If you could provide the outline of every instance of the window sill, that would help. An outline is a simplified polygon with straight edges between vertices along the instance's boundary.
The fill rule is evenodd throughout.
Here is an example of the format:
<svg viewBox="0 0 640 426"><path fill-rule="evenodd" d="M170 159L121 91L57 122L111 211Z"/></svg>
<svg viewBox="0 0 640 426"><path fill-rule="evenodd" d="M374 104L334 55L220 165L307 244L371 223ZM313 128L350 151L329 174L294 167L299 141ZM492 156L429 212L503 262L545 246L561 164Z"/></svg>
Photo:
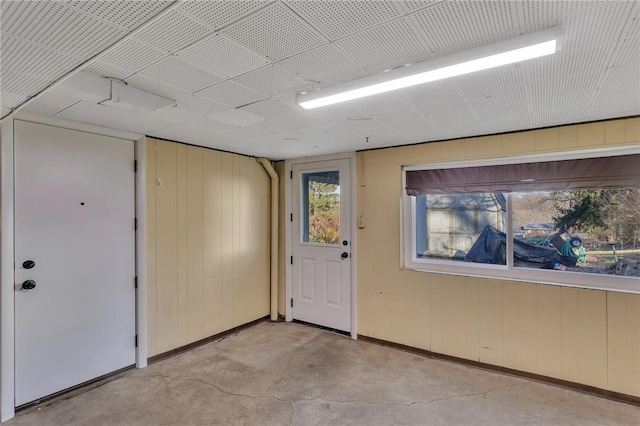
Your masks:
<svg viewBox="0 0 640 426"><path fill-rule="evenodd" d="M640 277L628 277L611 275L561 271L523 268L509 268L499 265L490 265L472 264L460 262L446 262L415 260L405 264L402 269L422 272L480 278L497 279L521 282L598 290L612 291L625 293L640 294Z"/></svg>

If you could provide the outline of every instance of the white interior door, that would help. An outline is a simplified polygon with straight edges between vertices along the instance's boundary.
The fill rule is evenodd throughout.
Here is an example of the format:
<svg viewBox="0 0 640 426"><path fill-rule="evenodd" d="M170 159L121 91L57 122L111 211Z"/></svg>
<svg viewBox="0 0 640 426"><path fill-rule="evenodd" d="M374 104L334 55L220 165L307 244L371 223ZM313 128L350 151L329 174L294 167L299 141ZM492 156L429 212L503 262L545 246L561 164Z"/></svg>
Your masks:
<svg viewBox="0 0 640 426"><path fill-rule="evenodd" d="M344 331L351 332L351 271L350 190L351 181L349 160L345 159L293 165L293 237L292 252L293 256L292 293L292 318Z"/></svg>
<svg viewBox="0 0 640 426"><path fill-rule="evenodd" d="M20 121L15 121L15 347L15 404L19 406L135 363L135 306L134 153L134 143L130 141Z"/></svg>

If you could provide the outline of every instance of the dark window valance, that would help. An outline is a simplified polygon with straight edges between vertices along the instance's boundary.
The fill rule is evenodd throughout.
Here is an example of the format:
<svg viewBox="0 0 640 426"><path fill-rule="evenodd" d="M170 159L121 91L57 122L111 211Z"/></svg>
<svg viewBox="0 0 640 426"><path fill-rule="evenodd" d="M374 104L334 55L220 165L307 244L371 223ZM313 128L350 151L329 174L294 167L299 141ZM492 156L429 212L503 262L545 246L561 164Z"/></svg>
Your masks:
<svg viewBox="0 0 640 426"><path fill-rule="evenodd" d="M419 195L441 193L504 192L583 189L590 188L640 187L640 154L626 155L570 160L487 166L424 170L412 170L406 172L406 191L408 195Z"/></svg>

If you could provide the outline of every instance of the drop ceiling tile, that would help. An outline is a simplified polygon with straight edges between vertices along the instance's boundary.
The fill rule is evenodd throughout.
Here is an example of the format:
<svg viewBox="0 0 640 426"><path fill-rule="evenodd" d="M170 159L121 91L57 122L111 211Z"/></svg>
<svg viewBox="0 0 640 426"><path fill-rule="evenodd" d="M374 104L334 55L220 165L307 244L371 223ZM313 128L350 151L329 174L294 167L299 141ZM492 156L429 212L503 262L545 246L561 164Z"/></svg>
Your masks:
<svg viewBox="0 0 640 426"><path fill-rule="evenodd" d="M467 51L475 48L495 43L517 37L521 34L521 30L513 30L493 35L480 39L471 41L461 44L441 49L436 50L430 55L434 58L439 58Z"/></svg>
<svg viewBox="0 0 640 426"><path fill-rule="evenodd" d="M210 33L210 29L202 25L179 11L174 9L154 22L154 24L147 27L135 35L135 39L142 41L164 52L173 53L202 38Z"/></svg>
<svg viewBox="0 0 640 426"><path fill-rule="evenodd" d="M19 94L14 93L4 90L4 86L0 94L0 106L3 108L14 108L26 101L27 97Z"/></svg>
<svg viewBox="0 0 640 426"><path fill-rule="evenodd" d="M421 121L422 117L412 108L408 106L401 107L385 110L372 113L371 115L376 121L388 126L395 127L401 127L405 123L410 122Z"/></svg>
<svg viewBox="0 0 640 426"><path fill-rule="evenodd" d="M1 76L2 90L12 92L27 97L37 93L49 85L50 81L40 79L33 76L11 71L3 68L0 72Z"/></svg>
<svg viewBox="0 0 640 426"><path fill-rule="evenodd" d="M367 127L363 127L358 130L354 130L346 129L361 136L359 146L363 148L375 146L404 143L408 143L410 141L391 128L374 121L370 123Z"/></svg>
<svg viewBox="0 0 640 426"><path fill-rule="evenodd" d="M36 101L28 102L28 104L19 111L31 113L44 116L52 116L60 112L63 108L51 105L40 103Z"/></svg>
<svg viewBox="0 0 640 426"><path fill-rule="evenodd" d="M286 3L289 7L331 41L358 31L402 16L404 12L397 2L373 1L350 1L290 1Z"/></svg>
<svg viewBox="0 0 640 426"><path fill-rule="evenodd" d="M399 126L388 125L394 130L399 133L412 142L424 142L445 139L444 133L439 129L435 127L428 121L424 119L420 119L418 120L413 120L404 122Z"/></svg>
<svg viewBox="0 0 640 426"><path fill-rule="evenodd" d="M81 70L103 77L110 78L114 78L124 80L133 75L134 71L122 68L115 66L99 61L91 61L81 69Z"/></svg>
<svg viewBox="0 0 640 426"><path fill-rule="evenodd" d="M47 1L23 1L19 2L2 2L8 4L3 10L2 22L3 32L17 38L28 40L43 47L57 50L62 53L87 59L104 49L125 35L125 31L118 27L97 20L66 6L61 2Z"/></svg>
<svg viewBox="0 0 640 426"><path fill-rule="evenodd" d="M498 90L502 90L509 87L516 87L524 85L525 83L521 69L522 64L514 64L470 74L457 77L452 81L459 87L462 93L467 94L484 93Z"/></svg>
<svg viewBox="0 0 640 426"><path fill-rule="evenodd" d="M178 106L168 106L152 112L145 113L144 115L149 117L172 122L175 123L186 123L204 118L202 114L193 113L183 109Z"/></svg>
<svg viewBox="0 0 640 426"><path fill-rule="evenodd" d="M531 84L531 88L534 100L539 99L553 98L562 95L577 92L582 92L594 90L598 87L598 83L603 75L604 71L574 75L552 80L545 80Z"/></svg>
<svg viewBox="0 0 640 426"><path fill-rule="evenodd" d="M220 82L221 78L192 66L174 57L168 57L148 68L139 74L142 77L158 81L187 91L191 93Z"/></svg>
<svg viewBox="0 0 640 426"><path fill-rule="evenodd" d="M419 12L414 13L412 17L425 35L428 43L432 50L438 50L466 43L470 41L484 38L493 35L516 29L518 25L517 19L514 19L514 13L515 3L504 1L475 1L471 2L463 1L455 1L453 2L444 2Z"/></svg>
<svg viewBox="0 0 640 426"><path fill-rule="evenodd" d="M40 80L51 81L57 80L67 72L80 64L81 60L76 57L59 53L41 46L3 34L2 39L1 61L3 70L12 70L24 75L30 75Z"/></svg>
<svg viewBox="0 0 640 426"><path fill-rule="evenodd" d="M211 119L235 126L242 127L258 123L264 121L264 118L260 116L238 109L230 109L230 110L211 115L208 117Z"/></svg>
<svg viewBox="0 0 640 426"><path fill-rule="evenodd" d="M234 79L234 81L263 94L269 96L273 96L292 91L298 91L311 88L306 82L274 65L269 65Z"/></svg>
<svg viewBox="0 0 640 426"><path fill-rule="evenodd" d="M60 111L80 102L78 99L73 98L55 93L51 92L45 92L38 97L34 100L39 103L52 106L52 107L59 108L59 112Z"/></svg>
<svg viewBox="0 0 640 426"><path fill-rule="evenodd" d="M410 12L414 12L423 9L427 7L433 6L438 3L440 3L445 0L406 0L401 2L405 9Z"/></svg>
<svg viewBox="0 0 640 426"><path fill-rule="evenodd" d="M145 134L150 134L151 131L157 130L175 125L175 123L150 117L145 116L142 114L133 114L131 117L113 122L109 123L108 127L118 129Z"/></svg>
<svg viewBox="0 0 640 426"><path fill-rule="evenodd" d="M313 137L329 139L336 141L355 141L362 137L336 124L328 123L318 125L309 127L302 129L304 133Z"/></svg>
<svg viewBox="0 0 640 426"><path fill-rule="evenodd" d="M522 129L531 127L530 121L529 117L524 115L517 118L511 118L507 120L499 120L491 122L485 122L484 124L486 129L485 133L490 134L510 132L516 131ZM472 136L475 134L467 132L463 135L452 133L450 136L452 137L467 136Z"/></svg>
<svg viewBox="0 0 640 426"><path fill-rule="evenodd" d="M138 0L134 2L118 1L70 1L65 3L73 9L79 10L96 18L127 29L132 30L140 25L152 17L172 3L171 1L142 1Z"/></svg>
<svg viewBox="0 0 640 426"><path fill-rule="evenodd" d="M216 102L210 101L194 95L190 95L176 100L178 106L182 109L196 114L205 115L213 114L229 110L231 107Z"/></svg>
<svg viewBox="0 0 640 426"><path fill-rule="evenodd" d="M409 105L414 105L422 103L459 97L460 95L454 83L453 79L445 80L428 83L402 90L397 90L397 96L405 103Z"/></svg>
<svg viewBox="0 0 640 426"><path fill-rule="evenodd" d="M599 7L588 9L578 13L568 16L563 22L563 28L564 36L562 48L568 50L598 44L609 43L617 41L620 35L621 27L629 14L634 2L620 1L611 1Z"/></svg>
<svg viewBox="0 0 640 426"><path fill-rule="evenodd" d="M316 117L308 111L301 112L297 112L297 113L275 118L271 121L280 124L290 129L299 129L316 125L319 125L327 121L317 117Z"/></svg>
<svg viewBox="0 0 640 426"><path fill-rule="evenodd" d="M370 114L393 110L407 110L408 105L401 96L399 92L394 92L381 95L382 96L371 96L371 97L362 99L357 106L363 114Z"/></svg>
<svg viewBox="0 0 640 426"><path fill-rule="evenodd" d="M192 121L188 123L190 127L195 127L204 130L208 132L219 132L225 130L234 129L238 126L236 126L206 117L199 120Z"/></svg>
<svg viewBox="0 0 640 426"><path fill-rule="evenodd" d="M267 98L268 97L249 88L232 81L226 81L219 84L197 92L197 96L235 107L238 107L259 101Z"/></svg>
<svg viewBox="0 0 640 426"><path fill-rule="evenodd" d="M640 64L632 64L624 66L613 68L606 73L596 99L600 103L613 104L617 102L627 105L638 105L640 102Z"/></svg>
<svg viewBox="0 0 640 426"><path fill-rule="evenodd" d="M55 117L61 118L73 121L80 123L84 123L98 125L104 125L114 121L107 118L103 116L94 114L87 112L75 110L67 109L56 114Z"/></svg>
<svg viewBox="0 0 640 426"><path fill-rule="evenodd" d="M383 143L391 143L395 140L401 139L405 139L404 137L394 130L373 120L370 120L359 123L362 124L366 123L366 125L362 125L357 128L341 126L347 131L360 136L360 142L357 143L362 147L368 144L377 146ZM367 142L367 137L370 140Z"/></svg>
<svg viewBox="0 0 640 426"><path fill-rule="evenodd" d="M250 131L253 135L257 136L262 137L282 132L288 130L283 126L271 121L263 121L261 122L244 127L248 131Z"/></svg>
<svg viewBox="0 0 640 426"><path fill-rule="evenodd" d="M357 117L361 117L365 116L369 118L369 114L365 113L362 108L367 102L370 99L376 98L375 96L365 99L361 99L319 108L306 111L308 115L326 122L336 122L341 123L350 118Z"/></svg>
<svg viewBox="0 0 640 426"><path fill-rule="evenodd" d="M190 16L199 20L215 30L217 30L230 24L272 2L270 1L260 1L253 0L249 1L187 1L181 4L179 9Z"/></svg>
<svg viewBox="0 0 640 426"><path fill-rule="evenodd" d="M185 61L190 63L208 72L227 78L231 78L243 74L261 67L269 63L267 59L233 41L220 33L216 33L211 35L200 41L178 52L177 56Z"/></svg>
<svg viewBox="0 0 640 426"><path fill-rule="evenodd" d="M97 59L110 65L138 72L153 63L157 62L168 54L135 40L127 39L115 48L108 52L100 55Z"/></svg>
<svg viewBox="0 0 640 426"><path fill-rule="evenodd" d="M562 17L575 12L588 8L605 4L606 0L600 1L582 0L580 1L524 1L520 2L520 18L524 25L530 25L539 22Z"/></svg>
<svg viewBox="0 0 640 426"><path fill-rule="evenodd" d="M181 142L187 142L188 144L190 138L201 136L207 133L207 130L200 128L191 126L187 124L180 124L172 126L154 130L150 131L150 135L162 138L176 141Z"/></svg>
<svg viewBox="0 0 640 426"><path fill-rule="evenodd" d="M351 60L333 45L328 44L281 61L277 65L285 70L314 85L325 85L352 80L369 74L369 72Z"/></svg>
<svg viewBox="0 0 640 426"><path fill-rule="evenodd" d="M126 82L132 86L149 92L175 100L191 94L186 90L182 89L166 84L161 83L155 80L136 74L126 79Z"/></svg>
<svg viewBox="0 0 640 426"><path fill-rule="evenodd" d="M608 60L609 54L614 48L614 44L603 44L595 46L581 49L569 50L562 50L556 54L528 61L522 64L530 70L531 81L535 82L564 77L579 74L588 73L605 69L608 65Z"/></svg>
<svg viewBox="0 0 640 426"><path fill-rule="evenodd" d="M585 120L586 121L590 121L606 119L639 115L640 111L640 107L637 102L633 102L627 99L622 103L618 101L611 103L598 103L594 109L589 113Z"/></svg>
<svg viewBox="0 0 640 426"><path fill-rule="evenodd" d="M271 60L276 61L286 58L328 42L314 30L302 19L281 3L275 3L236 23L223 30L226 35Z"/></svg>
<svg viewBox="0 0 640 426"><path fill-rule="evenodd" d="M628 27L624 33L624 37L627 38L640 37L640 8L636 6L636 11L634 16L629 19L628 23Z"/></svg>
<svg viewBox="0 0 640 426"><path fill-rule="evenodd" d="M135 113L107 106L106 106L83 101L75 103L65 111L90 114L104 119L104 123L108 123L114 121L124 119L130 117Z"/></svg>
<svg viewBox="0 0 640 426"><path fill-rule="evenodd" d="M422 116L426 117L455 114L468 113L471 111L463 98L457 97L459 98L452 98L441 100L425 102L413 105L413 108Z"/></svg>
<svg viewBox="0 0 640 426"><path fill-rule="evenodd" d="M618 43L618 48L615 55L612 59L611 64L615 66L638 64L640 63L640 36L635 38L623 39ZM639 22L640 18L638 18Z"/></svg>
<svg viewBox="0 0 640 426"><path fill-rule="evenodd" d="M295 113L296 111L276 99L266 99L240 108L241 110L253 113L263 117L267 120Z"/></svg>
<svg viewBox="0 0 640 426"><path fill-rule="evenodd" d="M422 61L430 57L428 46L423 45L419 36L414 30L408 18L402 18L358 33L334 42L346 55L371 72L376 72L410 63Z"/></svg>
<svg viewBox="0 0 640 426"><path fill-rule="evenodd" d="M592 97L593 92L585 92L581 93L576 93L552 99L547 99L532 103L530 107L532 111L531 117L532 117L531 123L533 127L543 127L581 122L584 121L590 108L589 104Z"/></svg>
<svg viewBox="0 0 640 426"><path fill-rule="evenodd" d="M481 134L484 132L484 128L481 122L477 120L473 113L469 112L461 113L428 117L430 123L431 123L443 132L448 137L467 135Z"/></svg>
<svg viewBox="0 0 640 426"><path fill-rule="evenodd" d="M640 96L640 63L621 66L609 69L605 75L601 86L604 88L614 87L627 88L630 97Z"/></svg>

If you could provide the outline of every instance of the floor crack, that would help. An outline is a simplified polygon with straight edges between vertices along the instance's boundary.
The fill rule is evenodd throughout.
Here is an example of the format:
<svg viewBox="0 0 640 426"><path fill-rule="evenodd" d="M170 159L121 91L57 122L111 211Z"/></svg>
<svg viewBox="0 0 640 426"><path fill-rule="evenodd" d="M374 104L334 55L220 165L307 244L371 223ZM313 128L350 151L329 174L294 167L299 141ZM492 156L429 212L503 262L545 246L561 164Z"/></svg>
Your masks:
<svg viewBox="0 0 640 426"><path fill-rule="evenodd" d="M270 399L290 404L292 412L288 424L292 424L295 413L295 404L301 402L314 402L318 401L341 404L361 404L368 405L401 406L426 405L434 403L453 399L479 396L486 395L492 392L515 387L527 385L531 383L530 381L509 385L491 388L482 392L459 394L441 398L437 398L425 401L401 402L375 402L352 400L329 399L323 398L306 398L286 399L271 395L253 395L234 392L227 390L216 384L197 378L178 378L165 375L147 375L143 377L149 378L151 377L162 378L174 381L194 381L213 388L224 394L232 396L254 399Z"/></svg>

